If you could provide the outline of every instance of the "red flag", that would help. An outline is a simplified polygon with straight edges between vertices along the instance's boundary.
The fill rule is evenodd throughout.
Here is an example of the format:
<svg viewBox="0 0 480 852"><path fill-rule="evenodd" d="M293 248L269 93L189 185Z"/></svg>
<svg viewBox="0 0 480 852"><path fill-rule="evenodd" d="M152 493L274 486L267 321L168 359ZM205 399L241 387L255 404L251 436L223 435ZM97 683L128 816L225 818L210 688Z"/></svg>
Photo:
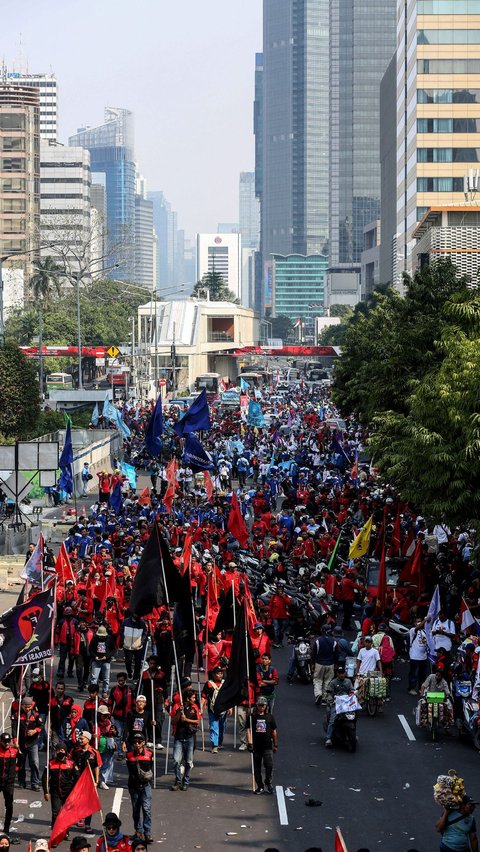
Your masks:
<svg viewBox="0 0 480 852"><path fill-rule="evenodd" d="M143 506L147 506L151 505L151 500L148 487L145 487L141 493L138 499L138 504Z"/></svg>
<svg viewBox="0 0 480 852"><path fill-rule="evenodd" d="M164 504L167 510L167 513L170 514L171 512L173 502L175 494L175 485L169 484L163 499Z"/></svg>
<svg viewBox="0 0 480 852"><path fill-rule="evenodd" d="M398 580L403 582L412 583L418 582L421 567L422 555L422 541L418 539L413 553L410 557L399 575Z"/></svg>
<svg viewBox="0 0 480 852"><path fill-rule="evenodd" d="M330 574L325 577L324 585L325 591L327 595L334 595L335 591L335 576Z"/></svg>
<svg viewBox="0 0 480 852"><path fill-rule="evenodd" d="M410 557L414 551L415 545L415 535L414 531L411 526L407 532L407 534L404 543L402 547L402 556L406 557Z"/></svg>
<svg viewBox="0 0 480 852"><path fill-rule="evenodd" d="M81 820L101 810L101 805L90 767L87 765L62 807L54 823L49 842L50 849L63 841L69 829Z"/></svg>
<svg viewBox="0 0 480 852"><path fill-rule="evenodd" d="M388 557L397 557L399 554L401 542L401 529L400 514L401 513L397 512L391 539L390 547L388 553Z"/></svg>
<svg viewBox="0 0 480 852"><path fill-rule="evenodd" d="M210 502L213 496L214 489L212 479L208 471L204 471L204 483L207 497Z"/></svg>
<svg viewBox="0 0 480 852"><path fill-rule="evenodd" d="M191 532L188 532L185 537L184 547L182 553L180 557L180 561L179 570L182 575L187 571L190 565L191 555L192 551L193 535Z"/></svg>
<svg viewBox="0 0 480 852"><path fill-rule="evenodd" d="M336 828L335 843L335 852L348 852L342 833L339 827Z"/></svg>
<svg viewBox="0 0 480 852"><path fill-rule="evenodd" d="M172 458L169 462L166 469L166 477L168 482L176 488L177 482L176 476L178 465L176 459Z"/></svg>
<svg viewBox="0 0 480 852"><path fill-rule="evenodd" d="M55 569L59 583L64 583L68 580L73 580L75 583L75 576L70 561L69 556L64 543L62 543L55 564Z"/></svg>
<svg viewBox="0 0 480 852"><path fill-rule="evenodd" d="M214 629L220 607L218 599L219 591L219 586L216 574L214 571L208 575L207 586L207 624L208 632L212 632Z"/></svg>
<svg viewBox="0 0 480 852"><path fill-rule="evenodd" d="M379 569L377 596L377 600L380 606L381 611L384 611L386 604L387 587L386 566L385 546L383 546Z"/></svg>
<svg viewBox="0 0 480 852"><path fill-rule="evenodd" d="M228 530L237 540L242 548L245 549L248 543L248 531L241 513L237 498L235 492L232 493L231 506L228 521Z"/></svg>
<svg viewBox="0 0 480 852"><path fill-rule="evenodd" d="M251 633L257 620L257 617L254 606L250 589L249 590L248 580L245 574L244 578L245 590L245 603L246 607L247 627L249 632Z"/></svg>

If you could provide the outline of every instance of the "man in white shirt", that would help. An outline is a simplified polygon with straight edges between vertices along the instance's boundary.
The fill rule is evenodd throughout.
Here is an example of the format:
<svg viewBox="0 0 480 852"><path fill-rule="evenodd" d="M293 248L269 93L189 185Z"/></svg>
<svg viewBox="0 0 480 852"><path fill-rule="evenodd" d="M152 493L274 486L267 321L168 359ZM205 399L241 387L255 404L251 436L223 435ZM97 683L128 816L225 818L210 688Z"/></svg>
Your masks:
<svg viewBox="0 0 480 852"><path fill-rule="evenodd" d="M445 612L442 608L438 614L437 619L433 622L432 629L432 634L437 655L440 650L442 656L446 656L449 657L452 647L452 641L455 636L455 626L452 620L447 618Z"/></svg>
<svg viewBox="0 0 480 852"><path fill-rule="evenodd" d="M356 672L357 676L367 676L368 674L377 670L377 668L382 676L382 665L379 653L377 649L372 647L372 636L365 636L365 647L360 650L357 657L357 668Z"/></svg>
<svg viewBox="0 0 480 852"><path fill-rule="evenodd" d="M428 649L426 633L424 629L425 619L417 618L415 621L415 626L410 629L409 634L410 645L409 650L410 665L408 678L409 694L413 695L417 695L419 689L427 677L428 671Z"/></svg>

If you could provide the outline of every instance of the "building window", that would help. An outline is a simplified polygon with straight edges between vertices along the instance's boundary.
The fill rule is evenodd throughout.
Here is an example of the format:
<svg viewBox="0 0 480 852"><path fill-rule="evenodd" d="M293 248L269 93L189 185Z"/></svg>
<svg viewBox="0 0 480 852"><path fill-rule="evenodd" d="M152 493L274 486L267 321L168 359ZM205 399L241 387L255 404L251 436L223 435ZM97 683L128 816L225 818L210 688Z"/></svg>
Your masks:
<svg viewBox="0 0 480 852"><path fill-rule="evenodd" d="M422 74L476 74L480 73L480 59L474 58L470 59L454 58L450 59L421 59L417 60L417 73Z"/></svg>
<svg viewBox="0 0 480 852"><path fill-rule="evenodd" d="M417 32L417 43L423 45L452 44L480 44L480 30L476 29L467 30L463 29L422 29Z"/></svg>
<svg viewBox="0 0 480 852"><path fill-rule="evenodd" d="M417 133L474 133L479 132L480 124L480 120L473 118L421 118L417 120Z"/></svg>
<svg viewBox="0 0 480 852"><path fill-rule="evenodd" d="M480 103L480 89L417 89L417 103L435 103L439 104L446 103Z"/></svg>
<svg viewBox="0 0 480 852"><path fill-rule="evenodd" d="M417 179L417 192L463 192L464 186L464 181L463 177L422 177Z"/></svg>
<svg viewBox="0 0 480 852"><path fill-rule="evenodd" d="M458 14L478 14L478 0L418 0L417 7L417 15L439 15L443 14L447 15Z"/></svg>
<svg viewBox="0 0 480 852"><path fill-rule="evenodd" d="M480 149L474 148L419 148L417 151L417 161L422 163L441 162L479 162Z"/></svg>
<svg viewBox="0 0 480 852"><path fill-rule="evenodd" d="M0 130L25 130L25 116L21 114L3 113L0 107Z"/></svg>

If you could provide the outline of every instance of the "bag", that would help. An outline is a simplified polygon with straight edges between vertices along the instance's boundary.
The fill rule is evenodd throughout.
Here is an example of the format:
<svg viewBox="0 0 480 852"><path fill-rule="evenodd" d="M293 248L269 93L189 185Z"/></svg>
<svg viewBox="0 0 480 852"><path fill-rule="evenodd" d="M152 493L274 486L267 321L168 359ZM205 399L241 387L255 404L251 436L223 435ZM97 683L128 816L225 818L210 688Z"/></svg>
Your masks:
<svg viewBox="0 0 480 852"><path fill-rule="evenodd" d="M89 473L87 476L88 481L89 480L92 480L93 479L93 475Z"/></svg>
<svg viewBox="0 0 480 852"><path fill-rule="evenodd" d="M143 628L135 628L127 626L124 629L124 640L123 645L124 649L133 651L140 650L142 646Z"/></svg>
<svg viewBox="0 0 480 852"><path fill-rule="evenodd" d="M104 754L107 749L107 737L102 735L99 737L99 741L98 750L100 754Z"/></svg>
<svg viewBox="0 0 480 852"><path fill-rule="evenodd" d="M137 764L138 779L142 786L145 786L150 783L153 779L153 770L144 770Z"/></svg>

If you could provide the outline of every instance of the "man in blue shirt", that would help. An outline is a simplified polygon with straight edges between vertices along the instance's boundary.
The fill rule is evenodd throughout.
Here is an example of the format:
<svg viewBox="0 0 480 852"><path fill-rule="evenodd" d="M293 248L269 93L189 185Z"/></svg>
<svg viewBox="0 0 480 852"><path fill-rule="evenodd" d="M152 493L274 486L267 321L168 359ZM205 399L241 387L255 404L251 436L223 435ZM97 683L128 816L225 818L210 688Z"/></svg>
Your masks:
<svg viewBox="0 0 480 852"><path fill-rule="evenodd" d="M475 820L473 816L473 812L476 804L471 797L464 795L461 803L458 809L445 809L442 815L435 825L436 829L442 836L440 847L440 852L474 852L478 852L478 843Z"/></svg>

